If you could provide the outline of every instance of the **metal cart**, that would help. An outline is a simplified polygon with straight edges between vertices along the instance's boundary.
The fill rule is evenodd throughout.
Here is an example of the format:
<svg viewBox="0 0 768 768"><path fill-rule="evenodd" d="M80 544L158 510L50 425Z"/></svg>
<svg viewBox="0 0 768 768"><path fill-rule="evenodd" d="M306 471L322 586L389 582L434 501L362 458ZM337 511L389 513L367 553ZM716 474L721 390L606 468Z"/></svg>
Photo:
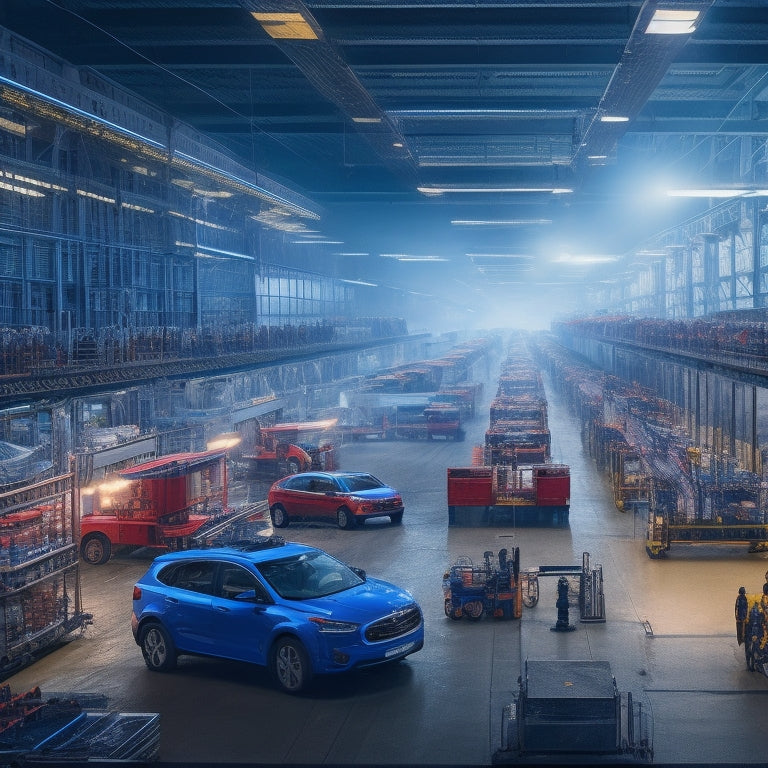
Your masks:
<svg viewBox="0 0 768 768"><path fill-rule="evenodd" d="M465 616L472 621L479 621L484 615L504 619L520 618L522 594L520 589L519 548L514 548L511 559L506 548L498 552L498 565L494 560L494 552L485 551L483 564L476 566L469 557L460 557L444 575L443 584L445 615L451 619L458 620Z"/></svg>

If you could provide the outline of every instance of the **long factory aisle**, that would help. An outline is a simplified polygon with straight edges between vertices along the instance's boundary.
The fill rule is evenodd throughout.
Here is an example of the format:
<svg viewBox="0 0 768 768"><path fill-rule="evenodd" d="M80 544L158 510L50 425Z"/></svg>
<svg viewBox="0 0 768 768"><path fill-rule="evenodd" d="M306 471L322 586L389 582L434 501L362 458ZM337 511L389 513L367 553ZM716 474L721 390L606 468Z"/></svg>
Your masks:
<svg viewBox="0 0 768 768"><path fill-rule="evenodd" d="M581 446L578 424L548 387L553 460L572 466L571 524L564 528L447 528L445 467L469 465L472 445L481 442L488 423L486 407L469 424L466 442L358 442L342 447L342 467L372 471L402 491L407 511L401 528L377 521L351 532L320 524L293 525L282 532L287 538L319 546L351 564L411 589L424 610L427 635L425 648L397 666L320 680L308 694L292 698L276 691L263 671L230 662L185 658L176 672L164 676L147 671L130 633L131 589L152 555L145 553L116 558L102 567L83 566L83 601L95 618L87 633L7 680L15 692L39 685L45 694L86 692L106 695L113 710L161 713L161 762L173 764L487 765L500 745L502 710L514 694L524 658L608 660L620 691L630 691L651 709L656 763L765 763L768 678L746 671L743 652L734 639L733 605L739 585L758 591L768 564L768 554L748 554L745 548L677 548L666 560L650 561L643 550L644 521L615 510L606 478L599 474ZM606 623L581 625L573 614L574 632L554 633L549 630L556 620L556 581L542 577L540 602L519 621L451 621L444 616L441 580L444 570L462 554L480 562L484 551L520 546L522 567L581 563L583 551L604 568ZM490 383L485 394L488 403L494 391Z"/></svg>

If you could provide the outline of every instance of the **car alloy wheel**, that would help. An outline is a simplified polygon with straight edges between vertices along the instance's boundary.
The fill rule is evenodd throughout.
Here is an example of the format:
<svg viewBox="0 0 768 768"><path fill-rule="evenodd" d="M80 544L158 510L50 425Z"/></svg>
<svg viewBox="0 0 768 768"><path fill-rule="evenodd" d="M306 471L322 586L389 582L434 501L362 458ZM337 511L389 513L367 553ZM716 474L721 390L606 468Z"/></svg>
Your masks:
<svg viewBox="0 0 768 768"><path fill-rule="evenodd" d="M142 631L141 640L141 648L143 657L148 668L153 671L168 671L176 667L176 653L169 635L165 629L158 623L152 623Z"/></svg>
<svg viewBox="0 0 768 768"><path fill-rule="evenodd" d="M340 507L337 511L337 523L339 528L348 530L356 526L357 522L352 512L347 507Z"/></svg>
<svg viewBox="0 0 768 768"><path fill-rule="evenodd" d="M273 527L278 528L283 528L288 526L289 522L288 516L284 508L279 505L275 505L271 511L271 515Z"/></svg>
<svg viewBox="0 0 768 768"><path fill-rule="evenodd" d="M297 693L304 689L311 679L312 673L307 654L300 642L292 637L285 637L279 640L275 648L273 659L273 673L278 683L283 690L289 693Z"/></svg>

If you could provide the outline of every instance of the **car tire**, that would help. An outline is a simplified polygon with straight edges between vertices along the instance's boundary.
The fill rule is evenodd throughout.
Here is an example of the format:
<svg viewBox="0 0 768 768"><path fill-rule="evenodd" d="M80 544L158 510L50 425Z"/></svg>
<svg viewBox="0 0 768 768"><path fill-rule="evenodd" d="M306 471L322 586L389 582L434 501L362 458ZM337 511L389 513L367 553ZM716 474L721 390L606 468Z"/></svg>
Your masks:
<svg viewBox="0 0 768 768"><path fill-rule="evenodd" d="M270 512L273 528L284 528L289 525L290 521L286 511L281 505L276 505L271 508Z"/></svg>
<svg viewBox="0 0 768 768"><path fill-rule="evenodd" d="M340 507L337 511L337 521L338 527L345 530L349 530L357 526L357 522L352 512L346 507Z"/></svg>
<svg viewBox="0 0 768 768"><path fill-rule="evenodd" d="M109 561L112 549L110 540L107 536L101 533L92 533L86 535L81 542L80 551L82 560L93 565L102 565Z"/></svg>
<svg viewBox="0 0 768 768"><path fill-rule="evenodd" d="M402 524L403 515L403 511L399 511L401 512L390 514L390 520L393 525L398 525Z"/></svg>
<svg viewBox="0 0 768 768"><path fill-rule="evenodd" d="M157 622L151 622L141 630L140 645L146 666L152 671L159 672L165 672L173 670L176 666L177 654L170 636L163 626Z"/></svg>
<svg viewBox="0 0 768 768"><path fill-rule="evenodd" d="M309 684L313 676L312 670L308 655L302 643L293 636L283 636L277 640L273 649L271 659L271 672L276 682L282 691L293 694L303 691Z"/></svg>

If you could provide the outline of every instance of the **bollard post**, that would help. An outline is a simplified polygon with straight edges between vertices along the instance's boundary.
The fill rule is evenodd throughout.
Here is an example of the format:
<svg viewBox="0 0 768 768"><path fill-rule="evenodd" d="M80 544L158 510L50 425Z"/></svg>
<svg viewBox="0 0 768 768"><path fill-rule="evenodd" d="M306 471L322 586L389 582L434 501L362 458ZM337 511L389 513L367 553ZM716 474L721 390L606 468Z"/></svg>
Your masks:
<svg viewBox="0 0 768 768"><path fill-rule="evenodd" d="M558 593L558 597L556 602L557 612L557 621L555 626L550 628L553 631L565 632L575 630L575 626L570 625L569 620L568 587L568 581L565 576L561 576L558 581L557 589Z"/></svg>

